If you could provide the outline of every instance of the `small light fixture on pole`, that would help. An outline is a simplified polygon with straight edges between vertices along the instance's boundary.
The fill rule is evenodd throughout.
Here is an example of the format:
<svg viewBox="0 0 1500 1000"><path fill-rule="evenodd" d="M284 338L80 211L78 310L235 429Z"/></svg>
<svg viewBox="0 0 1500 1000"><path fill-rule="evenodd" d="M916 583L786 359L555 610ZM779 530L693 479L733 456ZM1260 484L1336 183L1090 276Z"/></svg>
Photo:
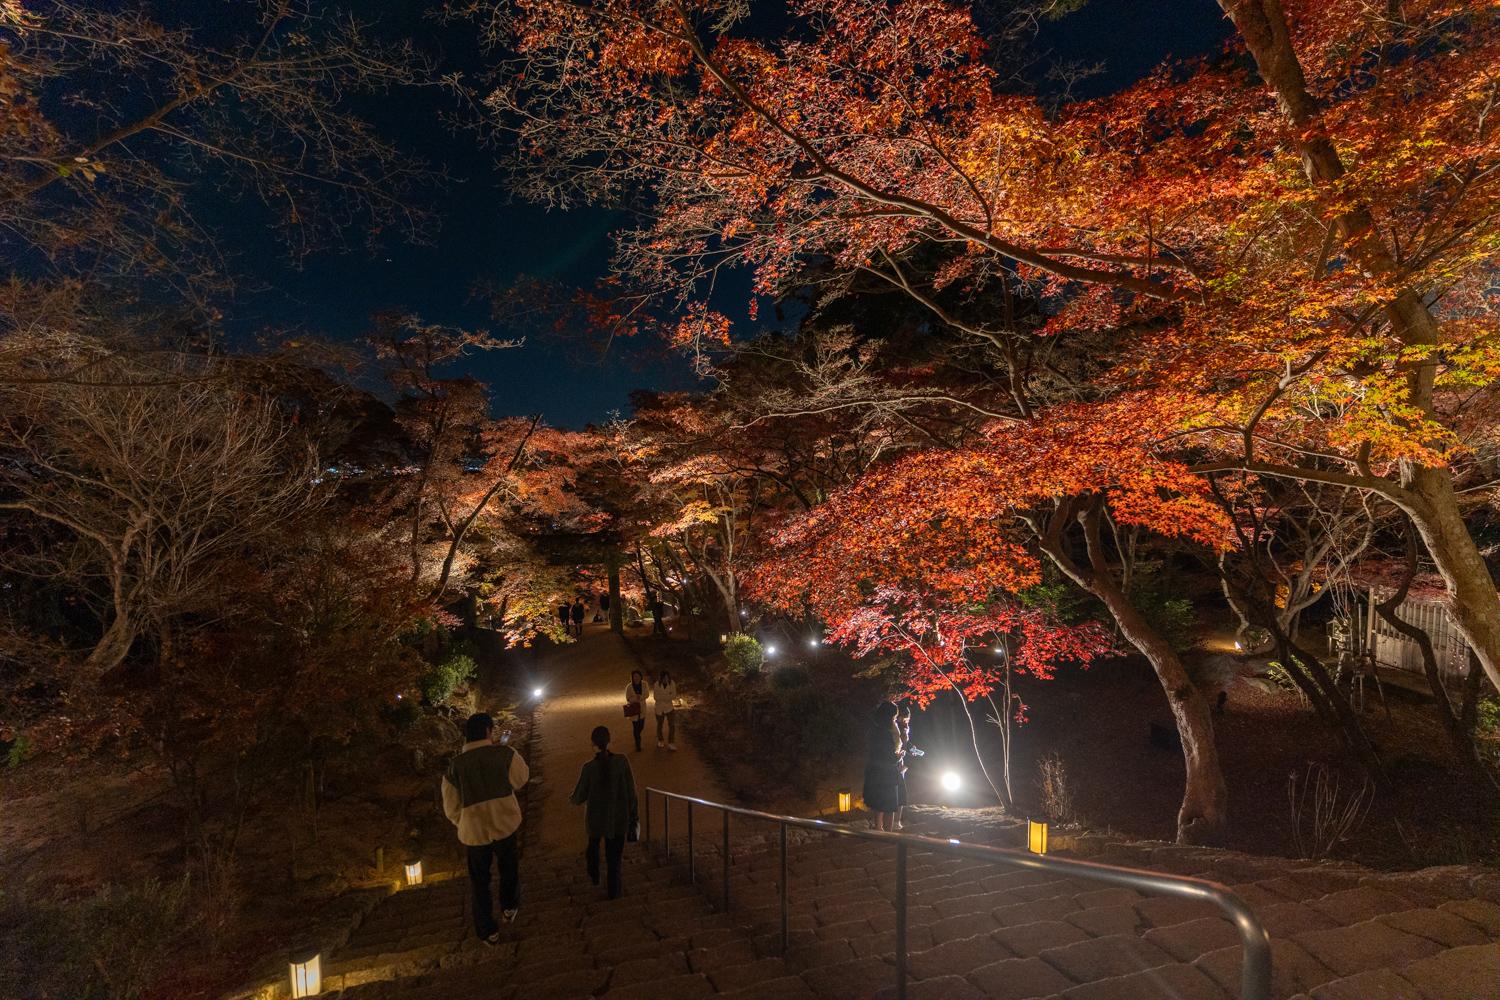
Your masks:
<svg viewBox="0 0 1500 1000"><path fill-rule="evenodd" d="M840 789L838 792L838 811L842 814L851 812L852 807L852 790L848 789Z"/></svg>
<svg viewBox="0 0 1500 1000"><path fill-rule="evenodd" d="M1046 822L1028 819L1028 849L1030 853L1045 855L1048 850L1048 826Z"/></svg>
<svg viewBox="0 0 1500 1000"><path fill-rule="evenodd" d="M321 993L320 953L317 949L309 948L299 952L292 953L289 957L289 972L291 996L295 998L315 997Z"/></svg>
<svg viewBox="0 0 1500 1000"><path fill-rule="evenodd" d="M413 859L407 861L404 866L406 880L407 886L416 886L422 884L423 878L423 871L421 859Z"/></svg>

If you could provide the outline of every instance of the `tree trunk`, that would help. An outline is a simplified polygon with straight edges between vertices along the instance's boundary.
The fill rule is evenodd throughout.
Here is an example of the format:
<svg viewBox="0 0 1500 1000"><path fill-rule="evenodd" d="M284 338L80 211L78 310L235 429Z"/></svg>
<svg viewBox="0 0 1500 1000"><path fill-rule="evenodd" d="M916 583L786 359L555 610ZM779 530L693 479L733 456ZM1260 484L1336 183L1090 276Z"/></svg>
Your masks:
<svg viewBox="0 0 1500 1000"><path fill-rule="evenodd" d="M1166 693L1182 745L1185 770L1185 789L1177 821L1177 841L1182 844L1221 845L1228 831L1227 788L1218 757L1208 702L1192 683L1175 651L1111 580L1097 580L1091 590L1106 605L1127 640L1146 656Z"/></svg>
<svg viewBox="0 0 1500 1000"><path fill-rule="evenodd" d="M1450 612L1492 684L1500 691L1500 599L1495 582L1464 521L1450 475L1447 470L1418 466L1409 470L1406 488L1424 502L1418 508L1406 508L1447 587Z"/></svg>
<svg viewBox="0 0 1500 1000"><path fill-rule="evenodd" d="M1209 704L1188 676L1175 650L1130 600L1111 573L1103 549L1100 528L1103 500L1097 496L1083 502L1081 511L1077 501L1063 501L1040 533L1042 549L1061 571L1104 603L1127 640L1149 660L1167 697L1182 746L1185 769L1185 788L1177 820L1177 841L1184 844L1217 845L1224 843L1228 828L1227 788L1217 753ZM1087 570L1075 562L1064 544L1063 533L1074 516L1084 527L1089 563Z"/></svg>
<svg viewBox="0 0 1500 1000"><path fill-rule="evenodd" d="M84 664L86 671L93 677L101 677L118 666L128 654L136 636L136 632L128 616L117 613L111 621L95 647L91 650Z"/></svg>
<svg viewBox="0 0 1500 1000"><path fill-rule="evenodd" d="M609 618L610 629L617 634L623 635L623 613L620 580L620 562L618 554L612 553L607 564L607 576L610 601Z"/></svg>

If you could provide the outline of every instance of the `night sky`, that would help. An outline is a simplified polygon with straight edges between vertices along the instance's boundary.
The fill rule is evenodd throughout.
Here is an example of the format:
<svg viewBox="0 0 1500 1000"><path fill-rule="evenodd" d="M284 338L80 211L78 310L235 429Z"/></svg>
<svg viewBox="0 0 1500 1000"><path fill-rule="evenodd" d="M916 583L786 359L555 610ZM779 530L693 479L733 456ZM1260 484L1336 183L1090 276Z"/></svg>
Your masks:
<svg viewBox="0 0 1500 1000"><path fill-rule="evenodd" d="M226 233L240 251L239 268L249 276L230 313L240 332L270 326L307 328L335 339L352 339L368 328L368 316L382 309L416 312L428 322L491 328L487 306L470 295L480 282L503 285L523 274L586 287L604 272L610 255L611 215L602 211L550 212L509 199L491 151L480 148L473 135L450 130L438 116L455 108L436 91L406 91L368 102L365 113L380 129L413 153L445 167L452 180L446 189L427 192L424 199L442 221L429 246L390 245L372 254L363 249L321 254L292 267L263 229ZM686 360L642 344L613 348L533 337L522 348L479 355L460 367L491 385L496 414L542 413L553 426L577 427L626 409L632 388L691 388L698 384ZM1056 58L1106 64L1106 72L1079 88L1080 96L1092 96L1133 82L1167 57L1187 57L1218 52L1230 30L1215 0L1092 0L1079 12L1044 27L1038 49ZM462 25L441 25L421 15L430 5L420 1L360 0L355 9L389 33L411 36L446 69L470 73L486 65L470 30Z"/></svg>

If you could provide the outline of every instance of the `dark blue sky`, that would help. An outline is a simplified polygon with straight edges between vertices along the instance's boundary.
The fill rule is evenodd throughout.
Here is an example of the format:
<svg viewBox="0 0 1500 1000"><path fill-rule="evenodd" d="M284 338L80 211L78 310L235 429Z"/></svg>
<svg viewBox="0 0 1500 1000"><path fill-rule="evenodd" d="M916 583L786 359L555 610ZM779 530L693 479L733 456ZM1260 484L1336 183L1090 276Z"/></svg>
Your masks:
<svg viewBox="0 0 1500 1000"><path fill-rule="evenodd" d="M490 327L487 304L471 299L471 290L483 281L503 285L524 274L586 287L605 271L610 254L611 216L599 211L551 212L509 200L491 151L480 148L472 135L452 132L438 117L454 107L437 90L388 94L368 105L373 123L408 150L446 168L453 182L425 197L441 221L430 246L393 245L373 254L361 249L314 257L293 269L259 231L236 238L254 289L241 293L231 312L239 329L299 325L340 340L359 336L373 312L388 309L416 312L429 322ZM607 356L593 346L532 337L523 348L480 355L464 363L463 369L492 385L496 414L541 412L553 426L576 427L628 408L628 393L635 388L688 388L697 384L686 361L641 344L612 349ZM1086 83L1085 97L1130 83L1170 56L1185 57L1218 51L1230 30L1215 0L1092 0L1079 12L1044 27L1039 47L1056 58L1107 64L1106 73ZM483 67L485 58L465 25L440 25L421 15L429 5L419 0L364 0L355 6L391 33L407 33L447 68L471 72Z"/></svg>

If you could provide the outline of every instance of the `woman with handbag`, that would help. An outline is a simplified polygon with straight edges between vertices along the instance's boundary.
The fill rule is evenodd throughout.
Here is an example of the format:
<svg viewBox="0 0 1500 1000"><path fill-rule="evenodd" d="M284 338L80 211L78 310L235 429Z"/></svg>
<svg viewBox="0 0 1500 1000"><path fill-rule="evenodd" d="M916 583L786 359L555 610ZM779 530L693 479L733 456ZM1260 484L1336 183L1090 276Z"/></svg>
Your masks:
<svg viewBox="0 0 1500 1000"><path fill-rule="evenodd" d="M638 808L636 789L628 759L608 751L611 735L608 727L598 726L591 732L591 741L596 750L595 758L584 765L569 801L575 805L586 805L585 821L588 844L585 853L587 872L593 884L598 885L600 880L599 848L602 839L605 849L608 899L615 899L621 895L621 859L625 842L637 840Z"/></svg>
<svg viewBox="0 0 1500 1000"><path fill-rule="evenodd" d="M665 746L672 751L676 751L675 740L675 701L677 697L677 688L668 670L661 670L653 686L654 713L656 717L657 745L660 749L663 745L663 724L665 721L667 736Z"/></svg>
<svg viewBox="0 0 1500 1000"><path fill-rule="evenodd" d="M636 670L631 672L631 679L625 690L624 716L631 721L632 731L636 752L642 752L642 735L645 725L645 711L647 699L651 697L651 689L645 682L643 672Z"/></svg>

